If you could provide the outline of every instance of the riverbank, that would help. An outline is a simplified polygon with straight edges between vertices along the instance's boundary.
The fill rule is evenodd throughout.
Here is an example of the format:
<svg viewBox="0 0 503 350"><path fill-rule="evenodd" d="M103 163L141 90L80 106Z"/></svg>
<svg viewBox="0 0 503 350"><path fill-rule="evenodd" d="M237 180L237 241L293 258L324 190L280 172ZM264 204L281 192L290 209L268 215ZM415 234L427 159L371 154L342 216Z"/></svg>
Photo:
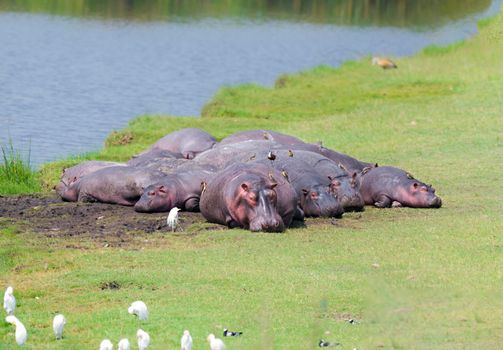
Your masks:
<svg viewBox="0 0 503 350"><path fill-rule="evenodd" d="M132 337L140 326L152 334L152 350L177 346L183 329L190 329L197 346L203 348L208 332L220 333L223 327L244 331L242 338L225 340L230 349L314 348L320 338L340 342L344 349L390 348L429 349L499 348L503 322L497 311L502 307L501 277L503 216L502 210L503 98L503 18L482 22L479 35L463 43L444 48L430 48L413 57L397 60L398 70L382 71L367 60L348 63L339 69L321 66L300 74L280 77L272 89L251 85L223 88L205 108L201 119L143 116L132 121L127 128L111 134L101 152L47 165L40 172L46 189L56 182L62 168L85 159L126 160L167 133L183 127L197 126L220 138L242 129L266 128L289 133L365 160L405 168L418 178L434 185L445 204L440 210L389 209L352 213L335 222L308 220L305 227L292 229L281 235L217 229L192 220L183 232L172 235L160 228L148 233L152 216L146 216L143 229L124 228L124 235L92 235L113 212L108 205L87 215L84 206L69 204L84 218L64 230L73 235L47 234L56 222L37 226L37 210L64 219L73 215L65 204L50 200L26 208L28 218L12 214L0 217L0 285L13 284L20 304L17 314L30 331L28 349L93 348L104 338ZM64 312L68 320L66 338L57 343L51 339L50 320L55 312ZM149 322L139 322L126 313L127 303L140 298L152 308ZM0 323L0 344L12 344L12 328ZM349 324L348 319L359 319L359 324Z"/></svg>

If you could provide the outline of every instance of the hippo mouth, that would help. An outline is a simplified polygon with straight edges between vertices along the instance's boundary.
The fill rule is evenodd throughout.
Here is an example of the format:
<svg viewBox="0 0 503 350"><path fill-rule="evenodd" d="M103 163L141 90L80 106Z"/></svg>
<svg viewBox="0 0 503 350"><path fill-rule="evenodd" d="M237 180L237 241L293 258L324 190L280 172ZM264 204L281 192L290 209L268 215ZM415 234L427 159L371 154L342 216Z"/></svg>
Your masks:
<svg viewBox="0 0 503 350"><path fill-rule="evenodd" d="M429 206L431 208L440 208L442 205L442 201L440 197L435 197L432 201Z"/></svg>

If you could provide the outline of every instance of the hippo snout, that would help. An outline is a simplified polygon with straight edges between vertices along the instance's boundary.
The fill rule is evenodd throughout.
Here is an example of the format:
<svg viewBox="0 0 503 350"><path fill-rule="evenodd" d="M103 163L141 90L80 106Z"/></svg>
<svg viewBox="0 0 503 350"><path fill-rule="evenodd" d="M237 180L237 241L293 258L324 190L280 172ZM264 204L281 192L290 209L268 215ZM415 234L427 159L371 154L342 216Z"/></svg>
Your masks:
<svg viewBox="0 0 503 350"><path fill-rule="evenodd" d="M352 211L362 211L364 208L364 201L361 195L357 195L353 196L343 196L341 202L341 204L345 212Z"/></svg>
<svg viewBox="0 0 503 350"><path fill-rule="evenodd" d="M280 232L284 231L284 226L283 222L281 218L269 218L271 219L263 220L257 220L253 222L250 223L250 230L256 232L260 231L269 232Z"/></svg>
<svg viewBox="0 0 503 350"><path fill-rule="evenodd" d="M432 201L430 205L430 207L435 208L440 208L442 205L442 201L440 197L435 197Z"/></svg>

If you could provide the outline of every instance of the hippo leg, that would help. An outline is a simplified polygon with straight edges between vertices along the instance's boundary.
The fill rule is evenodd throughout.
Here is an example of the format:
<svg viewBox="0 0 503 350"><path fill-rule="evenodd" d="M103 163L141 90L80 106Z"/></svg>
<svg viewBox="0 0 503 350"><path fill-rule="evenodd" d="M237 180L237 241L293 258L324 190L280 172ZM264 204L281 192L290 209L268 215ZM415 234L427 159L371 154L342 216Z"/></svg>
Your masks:
<svg viewBox="0 0 503 350"><path fill-rule="evenodd" d="M295 210L293 220L302 221L304 221L305 216L303 211L298 204Z"/></svg>
<svg viewBox="0 0 503 350"><path fill-rule="evenodd" d="M391 205L392 208L397 208L402 207L402 203L401 203L397 201L393 201Z"/></svg>
<svg viewBox="0 0 503 350"><path fill-rule="evenodd" d="M374 202L374 205L379 208L388 208L390 207L392 202L390 198L385 195L381 195L378 199L378 200Z"/></svg>
<svg viewBox="0 0 503 350"><path fill-rule="evenodd" d="M197 197L191 197L185 201L184 206L185 210L188 211L194 212L199 211L199 198Z"/></svg>

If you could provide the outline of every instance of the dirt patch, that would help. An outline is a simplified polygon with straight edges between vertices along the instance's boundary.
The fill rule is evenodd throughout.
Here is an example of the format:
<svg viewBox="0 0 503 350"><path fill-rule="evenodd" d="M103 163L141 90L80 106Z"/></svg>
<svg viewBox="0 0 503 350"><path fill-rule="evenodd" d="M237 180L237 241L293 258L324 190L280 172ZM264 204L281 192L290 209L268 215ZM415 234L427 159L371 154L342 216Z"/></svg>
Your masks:
<svg viewBox="0 0 503 350"><path fill-rule="evenodd" d="M10 225L14 225L18 231L31 232L42 235L48 238L64 238L63 244L65 248L76 249L85 249L97 246L104 247L127 247L136 249L138 240L142 240L142 246L149 245L157 245L162 237L167 234L190 237L209 230L227 230L226 226L208 223L200 213L180 212L179 217L179 229L174 233L169 232L166 222L168 213L136 213L132 207L100 203L63 202L56 194L43 195L0 196L0 228ZM325 218L307 218L305 222L294 222L291 227L296 228L331 226L335 228L359 228L364 224L360 221L362 213L351 213L343 219Z"/></svg>
<svg viewBox="0 0 503 350"><path fill-rule="evenodd" d="M167 233L167 227L166 223L167 213L137 213L130 207L99 203L64 202L55 195L31 195L27 196L14 196L0 197L0 227L14 223L18 228L40 234L50 238L74 238L68 241L68 248L77 248L72 246L75 242L84 240L104 245L119 246L125 246L136 238L145 238L157 232L162 233ZM180 214L178 233L192 234L211 229L226 229L222 225L208 224L200 213L193 213L185 212ZM83 248L78 243L78 248Z"/></svg>

